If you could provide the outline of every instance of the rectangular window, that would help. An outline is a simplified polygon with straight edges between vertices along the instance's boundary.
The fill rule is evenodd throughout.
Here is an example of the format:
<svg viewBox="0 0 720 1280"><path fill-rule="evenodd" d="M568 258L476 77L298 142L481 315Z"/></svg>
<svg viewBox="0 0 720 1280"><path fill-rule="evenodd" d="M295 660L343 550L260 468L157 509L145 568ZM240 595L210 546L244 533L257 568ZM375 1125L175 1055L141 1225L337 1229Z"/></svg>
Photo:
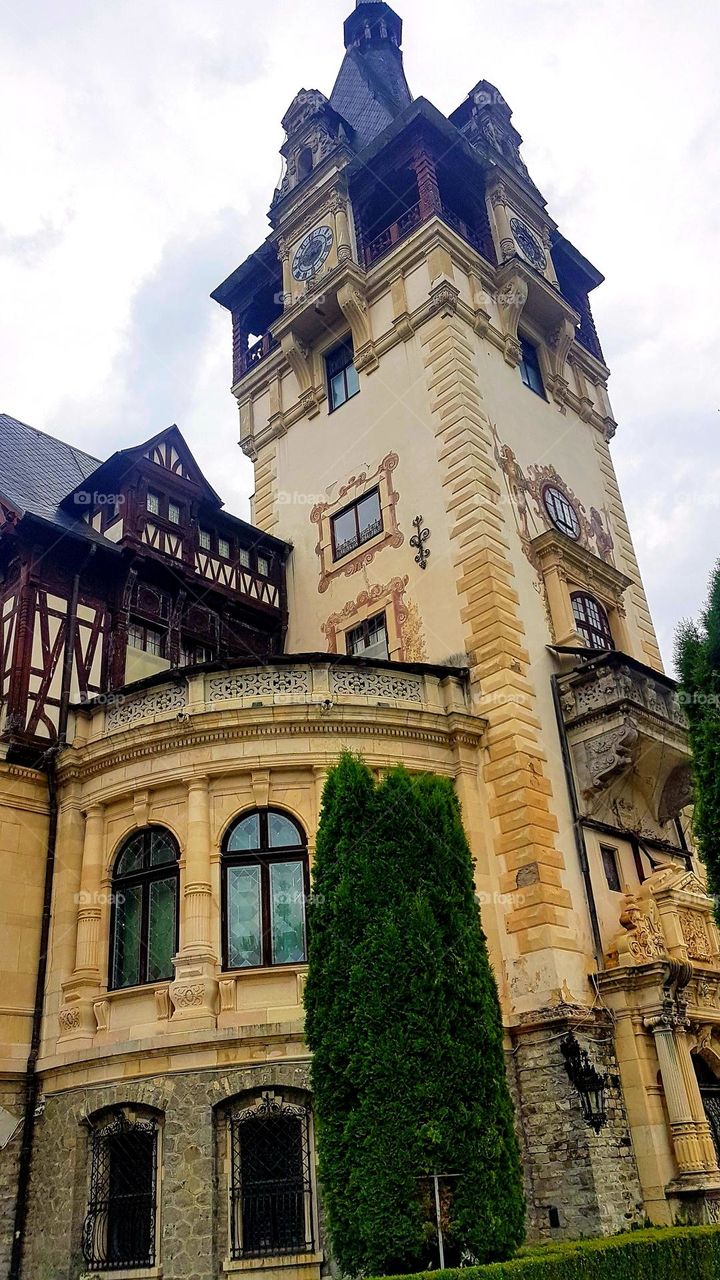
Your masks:
<svg viewBox="0 0 720 1280"><path fill-rule="evenodd" d="M388 660L389 654L385 614L381 613L361 623L347 632L346 639L347 653L352 656L361 656L367 658L383 659Z"/></svg>
<svg viewBox="0 0 720 1280"><path fill-rule="evenodd" d="M269 562L265 557L258 555L257 560L257 572L263 576L269 576Z"/></svg>
<svg viewBox="0 0 720 1280"><path fill-rule="evenodd" d="M198 542L201 549L209 551L211 550L211 535L209 531L201 528L198 531Z"/></svg>
<svg viewBox="0 0 720 1280"><path fill-rule="evenodd" d="M520 369L522 380L524 385L543 398L546 398L539 361L537 349L534 344L524 337L520 337L521 356Z"/></svg>
<svg viewBox="0 0 720 1280"><path fill-rule="evenodd" d="M346 508L331 519L331 526L333 546L333 559L337 560L348 554L383 531L382 513L380 503L379 490L375 489Z"/></svg>
<svg viewBox="0 0 720 1280"><path fill-rule="evenodd" d="M228 559L230 558L230 544L228 540L224 538L218 538L218 552L221 557Z"/></svg>
<svg viewBox="0 0 720 1280"><path fill-rule="evenodd" d="M160 657L164 656L164 647L165 637L160 631L140 623L131 623L128 629L128 645L132 647Z"/></svg>
<svg viewBox="0 0 720 1280"><path fill-rule="evenodd" d="M601 855L608 887L612 892L622 892L622 887L619 870L618 859L618 852L616 848L608 846L601 846Z"/></svg>
<svg viewBox="0 0 720 1280"><path fill-rule="evenodd" d="M269 867L270 883L270 904L272 951L272 964L302 963L306 959L305 936L305 904L304 867L302 862L272 862Z"/></svg>
<svg viewBox="0 0 720 1280"><path fill-rule="evenodd" d="M181 511L180 507L177 503L170 501L168 505L168 520L171 522L179 525L181 522Z"/></svg>
<svg viewBox="0 0 720 1280"><path fill-rule="evenodd" d="M348 337L325 356L328 390L330 413L359 392L359 378L353 362L354 356L352 338Z"/></svg>
<svg viewBox="0 0 720 1280"><path fill-rule="evenodd" d="M152 491L147 491L146 503L147 511L152 514L158 515L160 510L160 502L159 495Z"/></svg>
<svg viewBox="0 0 720 1280"><path fill-rule="evenodd" d="M189 640L182 639L180 649L180 665L184 666L197 665L203 663L214 661L214 652L211 646Z"/></svg>
<svg viewBox="0 0 720 1280"><path fill-rule="evenodd" d="M250 556L248 550L239 547L237 555L238 564L244 568L249 568L250 564Z"/></svg>
<svg viewBox="0 0 720 1280"><path fill-rule="evenodd" d="M230 1183L231 1253L233 1259L304 1253L313 1249L313 1218L308 1121L308 1113L304 1105L273 1096L272 1100L263 1098L252 1110L247 1105L230 1116L232 1162Z"/></svg>

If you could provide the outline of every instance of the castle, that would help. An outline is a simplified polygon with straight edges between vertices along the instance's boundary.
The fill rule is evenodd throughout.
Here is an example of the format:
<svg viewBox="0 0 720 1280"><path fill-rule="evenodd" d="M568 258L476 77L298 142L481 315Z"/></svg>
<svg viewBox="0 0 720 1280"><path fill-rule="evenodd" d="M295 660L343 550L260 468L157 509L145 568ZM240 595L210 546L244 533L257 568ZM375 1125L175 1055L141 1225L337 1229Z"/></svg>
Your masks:
<svg viewBox="0 0 720 1280"><path fill-rule="evenodd" d="M312 1097L303 1028L306 905L324 776L345 748L379 771L397 763L453 778L476 865L477 894L500 995L533 1239L612 1233L643 1222L716 1221L720 1215L720 943L689 830L689 758L682 705L662 665L613 466L608 374L588 299L603 277L557 227L523 161L509 106L489 81L478 82L448 118L407 88L400 16L383 0L360 0L344 24L345 54L332 94L301 89L284 115L284 176L271 201L269 237L211 295L230 315L241 446L256 470L251 525L227 513L176 426L102 460L0 415L0 1264L13 1277L67 1280L86 1275L201 1280L237 1273L263 1280L318 1280L330 1265L315 1167Z"/></svg>

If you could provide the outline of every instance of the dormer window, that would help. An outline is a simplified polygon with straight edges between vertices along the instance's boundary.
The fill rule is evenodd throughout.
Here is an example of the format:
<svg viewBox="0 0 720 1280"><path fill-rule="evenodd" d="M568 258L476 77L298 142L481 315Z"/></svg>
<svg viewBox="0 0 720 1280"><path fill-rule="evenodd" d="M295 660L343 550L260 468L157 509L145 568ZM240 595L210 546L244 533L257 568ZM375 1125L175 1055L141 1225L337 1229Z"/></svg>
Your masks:
<svg viewBox="0 0 720 1280"><path fill-rule="evenodd" d="M168 520L173 523L179 525L181 522L181 511L180 506L171 500L168 505Z"/></svg>
<svg viewBox="0 0 720 1280"><path fill-rule="evenodd" d="M147 492L146 503L146 508L149 514L159 515L160 509L160 499L158 494L150 490Z"/></svg>
<svg viewBox="0 0 720 1280"><path fill-rule="evenodd" d="M230 544L227 539L220 537L218 540L218 552L219 556L226 559L230 559Z"/></svg>
<svg viewBox="0 0 720 1280"><path fill-rule="evenodd" d="M209 551L211 550L211 535L209 531L201 528L198 531L198 539L199 547L204 550Z"/></svg>

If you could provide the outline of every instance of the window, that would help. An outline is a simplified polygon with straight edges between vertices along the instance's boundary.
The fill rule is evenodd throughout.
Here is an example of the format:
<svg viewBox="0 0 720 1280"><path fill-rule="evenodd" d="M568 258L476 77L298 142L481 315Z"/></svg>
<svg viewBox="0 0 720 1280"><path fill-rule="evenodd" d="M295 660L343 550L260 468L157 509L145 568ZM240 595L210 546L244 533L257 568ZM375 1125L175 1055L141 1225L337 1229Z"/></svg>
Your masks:
<svg viewBox="0 0 720 1280"><path fill-rule="evenodd" d="M148 512L152 514L158 515L160 510L160 500L158 494L152 491L147 491L146 506Z"/></svg>
<svg viewBox="0 0 720 1280"><path fill-rule="evenodd" d="M349 337L325 356L328 387L329 407L331 412L359 392L359 378L353 362L354 355L352 338Z"/></svg>
<svg viewBox="0 0 720 1280"><path fill-rule="evenodd" d="M388 659L389 654L385 614L381 613L361 623L347 632L346 639L347 652L349 655L380 659Z"/></svg>
<svg viewBox="0 0 720 1280"><path fill-rule="evenodd" d="M580 592L576 592L571 595L571 602L577 630L589 648L606 650L615 648L607 615L602 605L593 596Z"/></svg>
<svg viewBox="0 0 720 1280"><path fill-rule="evenodd" d="M171 522L179 525L181 522L181 511L180 507L177 503L170 501L168 505L168 520Z"/></svg>
<svg viewBox="0 0 720 1280"><path fill-rule="evenodd" d="M180 666L190 666L213 661L215 656L214 651L211 646L190 640L182 639L180 647Z"/></svg>
<svg viewBox="0 0 720 1280"><path fill-rule="evenodd" d="M154 1266L156 1254L156 1191L159 1119L143 1110L119 1108L98 1121L92 1132L90 1191L88 1209L83 1226L83 1255L90 1271L124 1270Z"/></svg>
<svg viewBox="0 0 720 1280"><path fill-rule="evenodd" d="M310 147L305 147L300 150L297 157L297 168L298 182L302 181L309 176L313 168L313 154Z"/></svg>
<svg viewBox="0 0 720 1280"><path fill-rule="evenodd" d="M307 1252L313 1249L313 1225L309 1111L306 1105L292 1103L267 1092L259 1103L234 1110L230 1115L231 1173L230 1180L230 1231L231 1257L235 1259Z"/></svg>
<svg viewBox="0 0 720 1280"><path fill-rule="evenodd" d="M239 547L237 555L238 562L241 567L246 568L250 568L250 556L248 550Z"/></svg>
<svg viewBox="0 0 720 1280"><path fill-rule="evenodd" d="M198 531L198 542L201 549L209 551L211 550L211 535L208 530L200 528Z"/></svg>
<svg viewBox="0 0 720 1280"><path fill-rule="evenodd" d="M222 537L218 539L218 554L222 557L228 559L230 558L230 544L228 540Z"/></svg>
<svg viewBox="0 0 720 1280"><path fill-rule="evenodd" d="M156 982L173 977L173 958L177 949L178 883L178 849L175 840L163 827L147 827L135 833L124 842L116 860L112 881L112 909L109 988L116 989Z"/></svg>
<svg viewBox="0 0 720 1280"><path fill-rule="evenodd" d="M619 870L617 849L609 846L601 846L600 851L608 887L613 892L622 892L622 888Z"/></svg>
<svg viewBox="0 0 720 1280"><path fill-rule="evenodd" d="M551 521L556 528L574 540L578 540L580 533L580 522L575 508L563 492L554 486L545 486L542 495L545 508Z"/></svg>
<svg viewBox="0 0 720 1280"><path fill-rule="evenodd" d="M132 647L160 657L164 657L165 643L165 635L156 629L142 623L134 622L128 626L128 644Z"/></svg>
<svg viewBox="0 0 720 1280"><path fill-rule="evenodd" d="M306 959L305 905L308 890L307 841L299 826L286 815L271 809L262 809L245 816L235 822L226 836L223 853L223 967L229 969L303 963Z"/></svg>
<svg viewBox="0 0 720 1280"><path fill-rule="evenodd" d="M258 555L257 560L257 572L263 576L269 576L269 563L266 557Z"/></svg>
<svg viewBox="0 0 720 1280"><path fill-rule="evenodd" d="M545 394L537 349L531 342L520 336L521 357L520 370L523 383L541 397L545 398Z"/></svg>
<svg viewBox="0 0 720 1280"><path fill-rule="evenodd" d="M375 489L333 517L331 521L334 560L338 560L383 531L383 526L379 490Z"/></svg>

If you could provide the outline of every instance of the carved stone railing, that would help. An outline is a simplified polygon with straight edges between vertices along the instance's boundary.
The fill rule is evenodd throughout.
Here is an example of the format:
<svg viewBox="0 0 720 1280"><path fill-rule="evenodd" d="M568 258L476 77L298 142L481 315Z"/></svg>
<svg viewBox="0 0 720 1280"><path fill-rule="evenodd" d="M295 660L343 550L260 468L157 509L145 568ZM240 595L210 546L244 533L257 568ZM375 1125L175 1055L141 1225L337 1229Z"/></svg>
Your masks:
<svg viewBox="0 0 720 1280"><path fill-rule="evenodd" d="M587 663L559 678L560 703L577 783L581 807L588 816L604 819L646 835L664 838L668 833L662 829L690 803L691 793L686 720L674 681L616 651Z"/></svg>

